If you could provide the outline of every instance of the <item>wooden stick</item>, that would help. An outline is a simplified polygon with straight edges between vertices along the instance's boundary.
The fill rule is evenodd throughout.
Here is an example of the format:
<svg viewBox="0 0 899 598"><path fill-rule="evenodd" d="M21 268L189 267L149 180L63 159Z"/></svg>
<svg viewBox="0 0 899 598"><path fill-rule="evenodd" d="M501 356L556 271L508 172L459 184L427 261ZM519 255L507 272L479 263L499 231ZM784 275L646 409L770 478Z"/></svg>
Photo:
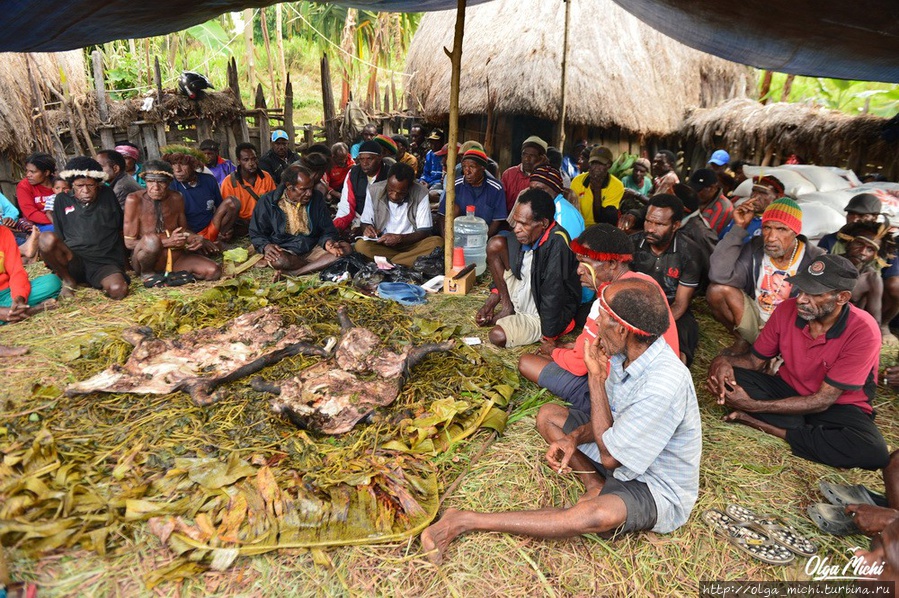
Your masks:
<svg viewBox="0 0 899 598"><path fill-rule="evenodd" d="M561 88L560 92L561 96L560 108L558 124L558 147L560 151L563 151L565 139L565 122L567 107L567 58L569 43L569 29L571 0L563 0L565 4L564 29L561 68Z"/></svg>
<svg viewBox="0 0 899 598"><path fill-rule="evenodd" d="M451 78L448 147L447 164L448 184L445 190L445 272L449 273L452 268L453 241L454 233L453 222L454 218L455 194L454 176L457 159L458 126L459 110L459 96L461 69L462 47L466 6L466 0L457 0L457 13L453 48L451 52L444 48L444 52L448 55L451 61Z"/></svg>
<svg viewBox="0 0 899 598"><path fill-rule="evenodd" d="M274 64L271 53L270 38L267 25L267 20L264 7L260 8L261 26L267 57L267 63L270 80L272 95L273 93L275 104L275 109L280 108L280 100L276 91L277 87L275 83Z"/></svg>

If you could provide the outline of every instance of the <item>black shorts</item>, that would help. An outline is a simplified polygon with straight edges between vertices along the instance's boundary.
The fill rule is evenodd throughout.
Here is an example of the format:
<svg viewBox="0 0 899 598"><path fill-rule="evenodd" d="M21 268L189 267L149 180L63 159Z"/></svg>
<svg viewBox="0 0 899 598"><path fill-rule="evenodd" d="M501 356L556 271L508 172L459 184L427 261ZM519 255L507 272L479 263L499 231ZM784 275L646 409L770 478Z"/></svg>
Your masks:
<svg viewBox="0 0 899 598"><path fill-rule="evenodd" d="M605 480L600 495L616 495L625 503L627 513L625 522L614 533L633 532L652 529L657 521L657 506L647 484L636 480L622 481L614 477L613 473L605 468L602 464L588 458L596 470ZM562 430L567 433L589 422L589 414L572 408Z"/></svg>
<svg viewBox="0 0 899 598"><path fill-rule="evenodd" d="M67 264L67 270L77 283L86 283L96 289L102 289L101 281L111 275L120 274L124 277L126 284L130 284L130 279L125 272L121 265L94 262L89 260L85 260L76 254L73 254L73 259Z"/></svg>

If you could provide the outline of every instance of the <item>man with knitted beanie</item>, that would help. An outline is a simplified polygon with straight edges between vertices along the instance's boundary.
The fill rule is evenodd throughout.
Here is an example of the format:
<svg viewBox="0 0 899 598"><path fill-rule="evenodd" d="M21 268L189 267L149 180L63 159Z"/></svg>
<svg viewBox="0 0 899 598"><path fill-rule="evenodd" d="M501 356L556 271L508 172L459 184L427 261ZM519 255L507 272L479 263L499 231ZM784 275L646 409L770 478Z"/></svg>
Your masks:
<svg viewBox="0 0 899 598"><path fill-rule="evenodd" d="M800 234L802 225L802 209L792 198L783 197L771 203L762 214L762 234L746 244L747 228L753 215L745 212L734 213L734 225L716 246L710 258L709 278L711 282L706 295L713 316L735 335L734 343L722 353L729 355L746 354L776 307L783 301L798 294L788 278L809 265L813 259L823 254L822 250L809 244L807 238Z"/></svg>

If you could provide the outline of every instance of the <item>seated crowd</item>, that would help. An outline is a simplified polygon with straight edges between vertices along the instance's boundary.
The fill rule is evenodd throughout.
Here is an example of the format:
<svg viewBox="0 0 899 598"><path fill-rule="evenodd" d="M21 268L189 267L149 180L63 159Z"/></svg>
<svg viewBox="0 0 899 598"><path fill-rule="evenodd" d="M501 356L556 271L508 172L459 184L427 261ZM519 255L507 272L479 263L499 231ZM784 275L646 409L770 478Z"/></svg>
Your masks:
<svg viewBox="0 0 899 598"><path fill-rule="evenodd" d="M218 280L222 270L212 257L238 237L247 235L263 266L292 275L314 273L352 252L406 266L442 247L444 217L472 212L488 226L487 260L492 292L474 317L497 348L539 344L536 354L521 355L520 374L569 403L570 409L548 403L537 413L537 429L550 445L545 457L555 471L577 471L585 486L585 497L572 508L492 514L451 510L423 534L423 544L437 559L456 536L475 530L505 531L541 537L643 530L670 532L686 522L697 496L701 436L696 396L689 370L701 338L691 305L698 294L734 340L711 361L706 388L729 413L724 418L782 439L796 456L835 467L891 470L898 467L875 423L871 403L878 376L880 345L899 343L888 327L899 311L899 262L889 224L878 220L882 210L878 196L860 193L846 205L846 225L814 244L802 234L803 210L774 175L754 177L749 198L732 196L744 176L722 149L683 183L675 171L676 155L666 150L638 160L626 177L613 175L614 155L609 148L578 142L567 157L535 135L524 139L519 163L501 172L478 142L461 144L456 172L445 172L449 149L438 129L428 136L420 125L412 126L409 137L381 135L369 124L356 144L313 145L296 155L282 129L271 133L272 149L260 158L252 143L235 146L236 164L221 156L219 143L205 139L198 148L164 147L162 159L140 163L140 150L130 143L69 161L58 175L51 155L30 155L16 193L17 207L0 195L4 226L0 227L0 322L16 323L86 284L117 300L128 295L130 271L148 283L178 271L200 280ZM53 273L29 281L22 264L39 256ZM573 343L560 340L578 327L583 329ZM898 491L889 495L889 507L899 509ZM899 371L890 370L887 381L899 385ZM447 207L447 189L451 184L456 201Z"/></svg>

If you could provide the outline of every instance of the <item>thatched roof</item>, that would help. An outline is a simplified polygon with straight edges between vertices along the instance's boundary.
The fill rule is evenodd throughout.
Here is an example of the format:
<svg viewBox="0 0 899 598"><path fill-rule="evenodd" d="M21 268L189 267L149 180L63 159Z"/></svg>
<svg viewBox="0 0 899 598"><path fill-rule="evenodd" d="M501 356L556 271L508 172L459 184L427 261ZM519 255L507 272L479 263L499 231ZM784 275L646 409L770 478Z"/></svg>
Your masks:
<svg viewBox="0 0 899 598"><path fill-rule="evenodd" d="M831 165L847 164L854 169L863 166L865 162L887 165L895 163L899 154L899 143L885 141L882 135L889 119L869 115L851 116L841 112L811 105L778 103L764 105L752 100L740 99L727 102L715 108L693 110L688 116L682 129L683 137L699 143L708 149L726 148L734 158L749 159L766 149L783 155L794 153L813 163Z"/></svg>
<svg viewBox="0 0 899 598"><path fill-rule="evenodd" d="M602 127L617 126L635 133L665 135L679 128L688 106L713 106L728 98L745 96L751 82L748 68L695 51L653 30L610 0L580 0L571 3L570 47L568 60L567 123ZM565 6L560 2L535 2L524 5L517 0L498 0L467 9L463 48L459 114L486 114L488 82L496 113L529 114L552 120L558 119L561 98L560 85ZM442 48L451 48L456 11L424 14L408 53L406 70L412 77L407 86L413 104L428 121L445 120L449 106L450 63Z"/></svg>
<svg viewBox="0 0 899 598"><path fill-rule="evenodd" d="M217 92L206 92L201 100L191 100L173 89L163 90L162 101L158 103L154 101L152 109L146 112L141 110L145 98L141 97L110 103L110 123L119 128L126 128L130 123L141 120L149 122L172 122L192 118L205 118L214 123L223 122L228 123L240 117L243 113L243 106L230 89Z"/></svg>
<svg viewBox="0 0 899 598"><path fill-rule="evenodd" d="M30 70L41 92L40 104L57 102L58 98L50 92L50 87L62 94L71 96L86 109L85 117L89 127L93 124L90 95L82 51L72 51L60 53L3 54L0 60L0 104L0 152L16 158L20 158L35 150L37 145L33 132L34 106L35 102L29 75ZM51 126L57 126L62 119L67 119L60 104L55 105L59 108L47 110L46 114Z"/></svg>

